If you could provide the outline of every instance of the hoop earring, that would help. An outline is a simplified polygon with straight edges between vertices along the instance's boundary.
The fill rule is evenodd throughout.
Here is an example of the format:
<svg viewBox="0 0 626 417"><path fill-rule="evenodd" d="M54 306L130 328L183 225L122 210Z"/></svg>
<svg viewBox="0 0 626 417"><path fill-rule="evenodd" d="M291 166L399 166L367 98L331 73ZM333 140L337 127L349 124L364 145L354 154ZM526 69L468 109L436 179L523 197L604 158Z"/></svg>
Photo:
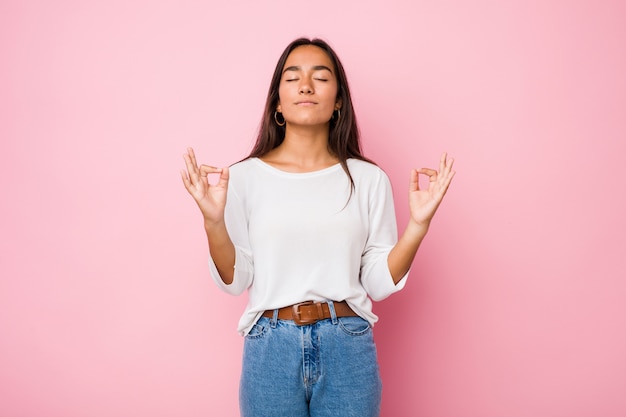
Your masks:
<svg viewBox="0 0 626 417"><path fill-rule="evenodd" d="M277 118L277 111L275 111L274 115L274 119L276 123L278 126L283 127L286 123L286 122L283 115L283 122L281 123L280 124ZM281 114L282 116L282 113Z"/></svg>
<svg viewBox="0 0 626 417"><path fill-rule="evenodd" d="M340 108L337 108L336 110L337 114L336 118L334 112L332 118L335 123L339 121L341 114Z"/></svg>

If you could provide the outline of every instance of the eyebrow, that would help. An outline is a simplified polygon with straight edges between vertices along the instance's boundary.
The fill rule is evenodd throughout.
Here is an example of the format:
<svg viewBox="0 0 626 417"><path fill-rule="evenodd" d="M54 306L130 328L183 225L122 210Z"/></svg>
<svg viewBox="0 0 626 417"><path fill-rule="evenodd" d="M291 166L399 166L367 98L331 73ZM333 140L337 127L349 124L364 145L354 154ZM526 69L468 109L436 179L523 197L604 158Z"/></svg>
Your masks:
<svg viewBox="0 0 626 417"><path fill-rule="evenodd" d="M324 65L317 65L312 67L313 71L325 70L329 71L332 75L332 70L328 67ZM299 66L291 66L284 69L283 74L287 72L288 71L300 71L302 68Z"/></svg>

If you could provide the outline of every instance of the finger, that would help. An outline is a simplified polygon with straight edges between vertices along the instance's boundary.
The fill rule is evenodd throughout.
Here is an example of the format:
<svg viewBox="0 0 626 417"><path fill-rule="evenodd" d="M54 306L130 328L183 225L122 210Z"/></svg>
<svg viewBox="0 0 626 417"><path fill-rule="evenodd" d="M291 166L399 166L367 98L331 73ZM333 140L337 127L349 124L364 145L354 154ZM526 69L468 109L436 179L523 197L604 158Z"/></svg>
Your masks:
<svg viewBox="0 0 626 417"><path fill-rule="evenodd" d="M441 198L445 195L448 189L455 174L455 171L449 171L445 177L442 180L440 184L440 188Z"/></svg>
<svg viewBox="0 0 626 417"><path fill-rule="evenodd" d="M409 189L410 192L417 191L420 189L419 186L419 177L418 173L416 169L412 169L411 171Z"/></svg>
<svg viewBox="0 0 626 417"><path fill-rule="evenodd" d="M439 170L439 172L443 172L446 166L447 158L447 152L443 152L440 159Z"/></svg>
<svg viewBox="0 0 626 417"><path fill-rule="evenodd" d="M447 172L450 172L452 169L454 162L454 158L448 158L445 163L444 168Z"/></svg>
<svg viewBox="0 0 626 417"><path fill-rule="evenodd" d="M190 189L189 188L191 185L190 180L185 170L180 170L181 176L186 189Z"/></svg>
<svg viewBox="0 0 626 417"><path fill-rule="evenodd" d="M181 170L180 172L183 183L188 193L189 193L193 196L196 188L194 184L185 170Z"/></svg>
<svg viewBox="0 0 626 417"><path fill-rule="evenodd" d="M433 182L437 180L437 176L438 172L435 170L428 168L421 168L417 170L418 172L419 173L428 176L430 182Z"/></svg>
<svg viewBox="0 0 626 417"><path fill-rule="evenodd" d="M197 181L198 170L197 166L193 164L191 158L188 153L183 155L185 162L186 166L191 182L193 182Z"/></svg>
<svg viewBox="0 0 626 417"><path fill-rule="evenodd" d="M221 173L223 169L217 167L206 165L204 165L204 164L200 166L200 176L205 177L209 174L217 173Z"/></svg>
<svg viewBox="0 0 626 417"><path fill-rule="evenodd" d="M185 161L186 166L188 171L195 171L197 170L197 166L189 153L185 154L183 154L183 157Z"/></svg>
<svg viewBox="0 0 626 417"><path fill-rule="evenodd" d="M221 169L221 172L220 177L218 181L217 186L225 188L227 188L228 183L229 179L229 169L226 167Z"/></svg>
<svg viewBox="0 0 626 417"><path fill-rule="evenodd" d="M197 167L198 165L196 159L195 153L193 149L194 148L189 147L187 150L191 160L194 166Z"/></svg>
<svg viewBox="0 0 626 417"><path fill-rule="evenodd" d="M454 160L455 159L451 158L447 161L444 174L443 178L444 178L447 180L451 180L451 179L454 174L453 168Z"/></svg>

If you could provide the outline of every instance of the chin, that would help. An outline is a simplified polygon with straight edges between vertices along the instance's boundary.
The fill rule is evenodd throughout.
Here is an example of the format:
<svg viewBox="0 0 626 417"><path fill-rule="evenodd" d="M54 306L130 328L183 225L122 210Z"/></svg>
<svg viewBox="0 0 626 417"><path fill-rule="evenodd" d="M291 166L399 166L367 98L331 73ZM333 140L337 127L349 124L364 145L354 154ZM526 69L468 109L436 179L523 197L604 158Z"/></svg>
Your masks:
<svg viewBox="0 0 626 417"><path fill-rule="evenodd" d="M288 123L299 126L309 126L314 127L312 126L328 125L330 122L330 118L298 118L300 119L292 120L288 120Z"/></svg>

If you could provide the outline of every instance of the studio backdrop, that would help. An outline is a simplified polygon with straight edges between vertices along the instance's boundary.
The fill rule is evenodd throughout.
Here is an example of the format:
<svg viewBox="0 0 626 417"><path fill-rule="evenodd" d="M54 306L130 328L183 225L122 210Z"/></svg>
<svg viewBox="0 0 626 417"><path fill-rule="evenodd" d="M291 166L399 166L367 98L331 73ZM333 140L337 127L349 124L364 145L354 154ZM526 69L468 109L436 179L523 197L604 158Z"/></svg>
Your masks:
<svg viewBox="0 0 626 417"><path fill-rule="evenodd" d="M182 155L192 145L201 162L224 167L246 156L254 142L274 65L285 46L299 36L324 38L335 48L347 70L366 154L387 172L393 184L399 228L404 228L408 218L407 197L410 168L436 165L443 150L455 158L457 175L416 258L405 290L374 306L380 320L374 328L383 380L383 417L616 417L626 415L626 336L626 230L623 161L626 150L626 4L622 1L461 1L288 1L282 0L236 1L146 0L72 1L5 0L0 3L0 415L8 417L236 417L242 343L235 329L247 297L234 298L219 291L209 276L207 247L200 213L181 183Z"/></svg>

